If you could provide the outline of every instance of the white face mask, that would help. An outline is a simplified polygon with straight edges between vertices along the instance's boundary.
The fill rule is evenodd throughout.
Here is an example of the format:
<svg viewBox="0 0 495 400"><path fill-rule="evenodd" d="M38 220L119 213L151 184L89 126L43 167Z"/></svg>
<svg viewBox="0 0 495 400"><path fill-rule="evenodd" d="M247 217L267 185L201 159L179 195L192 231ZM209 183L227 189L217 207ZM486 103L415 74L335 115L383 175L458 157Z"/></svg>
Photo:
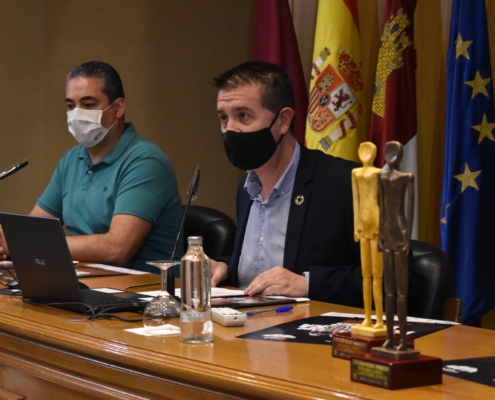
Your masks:
<svg viewBox="0 0 495 400"><path fill-rule="evenodd" d="M67 118L68 128L70 132L79 143L85 147L88 148L92 147L101 142L109 131L117 121L117 120L108 128L104 128L101 124L102 113L112 106L115 103L113 103L104 110L89 110L77 108L67 111Z"/></svg>

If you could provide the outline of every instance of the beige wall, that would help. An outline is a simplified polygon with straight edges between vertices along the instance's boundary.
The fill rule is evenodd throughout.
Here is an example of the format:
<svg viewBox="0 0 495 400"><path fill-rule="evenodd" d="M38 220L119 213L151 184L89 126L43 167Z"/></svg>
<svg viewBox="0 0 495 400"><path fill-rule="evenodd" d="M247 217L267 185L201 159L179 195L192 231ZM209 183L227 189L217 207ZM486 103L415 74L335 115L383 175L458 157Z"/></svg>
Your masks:
<svg viewBox="0 0 495 400"><path fill-rule="evenodd" d="M203 170L197 204L215 207L234 217L236 186L241 173L230 165L224 154L215 113L215 98L208 82L217 74L243 61L250 59L254 0L5 0L0 1L0 170L24 158L29 158L29 169L0 182L0 210L24 213L29 211L47 184L58 160L75 142L67 131L64 104L64 78L73 66L88 60L104 60L115 66L122 76L128 103L127 120L132 121L142 135L158 144L169 156L175 167L183 200L194 168L198 162ZM447 34L451 0L418 0L415 17L415 46L417 50L418 136L419 156L419 235L421 240L439 244L440 199L443 170L443 148L445 104L445 39ZM384 0L358 0L362 44L363 72L367 83L366 102L371 103L379 35L377 7L384 4ZM299 42L307 71L312 55L316 0L291 0ZM494 33L495 7L492 0L487 2L490 34ZM491 40L491 59L495 59L495 40Z"/></svg>
<svg viewBox="0 0 495 400"><path fill-rule="evenodd" d="M209 83L212 77L237 64L250 58L251 33L253 2L249 0L108 0L104 1L82 0L0 0L0 170L25 158L31 163L27 169L0 182L0 210L27 214L45 188L58 161L66 150L76 143L67 130L64 102L65 76L72 67L88 60L101 60L112 64L119 72L123 81L128 105L127 120L133 122L140 134L158 144L169 156L175 168L183 200L195 166L200 163L202 174L197 204L215 207L234 217L236 187L240 174L226 159L221 142L216 114L215 97Z"/></svg>

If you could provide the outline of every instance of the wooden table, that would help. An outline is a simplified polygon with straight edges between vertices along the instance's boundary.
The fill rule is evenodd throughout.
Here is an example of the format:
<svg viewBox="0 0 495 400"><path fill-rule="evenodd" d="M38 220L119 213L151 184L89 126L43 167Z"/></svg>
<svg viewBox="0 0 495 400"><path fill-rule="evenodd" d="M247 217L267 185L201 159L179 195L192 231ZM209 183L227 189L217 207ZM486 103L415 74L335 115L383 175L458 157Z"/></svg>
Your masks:
<svg viewBox="0 0 495 400"><path fill-rule="evenodd" d="M299 304L289 313L260 315L250 318L244 327L226 328L214 323L214 342L207 345L188 345L180 343L178 337L144 337L123 330L141 325L112 320L102 320L82 322L70 322L66 319L76 314L63 310L26 305L18 298L0 296L0 399L86 399L91 398L144 399L175 398L182 399L243 398L305 399L316 398L365 399L467 399L494 398L495 392L493 388L444 375L442 385L392 391L356 383L350 381L349 361L331 357L331 346L238 339L236 335L257 330L294 319L316 316L328 311L357 312L361 310L318 302ZM455 326L416 340L416 347L424 354L450 359L477 357L495 355L495 331L462 326ZM148 275L89 278L83 280L91 287L124 287L131 284L157 281L157 275ZM177 326L179 322L176 318L170 321Z"/></svg>

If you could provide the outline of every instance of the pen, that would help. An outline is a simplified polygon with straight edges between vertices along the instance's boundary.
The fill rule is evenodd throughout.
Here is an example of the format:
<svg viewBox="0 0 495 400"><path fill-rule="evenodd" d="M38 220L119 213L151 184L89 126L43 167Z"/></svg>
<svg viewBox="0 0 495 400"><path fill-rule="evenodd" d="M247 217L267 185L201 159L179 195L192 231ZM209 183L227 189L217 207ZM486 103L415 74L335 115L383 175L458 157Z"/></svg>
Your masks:
<svg viewBox="0 0 495 400"><path fill-rule="evenodd" d="M134 285L130 285L126 287L126 290L138 288L145 287L160 285L160 282L154 282L150 283Z"/></svg>
<svg viewBox="0 0 495 400"><path fill-rule="evenodd" d="M279 313L280 312L284 312L289 311L293 309L293 306L279 306L281 307L267 309L261 310L251 311L247 311L246 314L248 316L252 316L256 314L270 312L275 312Z"/></svg>

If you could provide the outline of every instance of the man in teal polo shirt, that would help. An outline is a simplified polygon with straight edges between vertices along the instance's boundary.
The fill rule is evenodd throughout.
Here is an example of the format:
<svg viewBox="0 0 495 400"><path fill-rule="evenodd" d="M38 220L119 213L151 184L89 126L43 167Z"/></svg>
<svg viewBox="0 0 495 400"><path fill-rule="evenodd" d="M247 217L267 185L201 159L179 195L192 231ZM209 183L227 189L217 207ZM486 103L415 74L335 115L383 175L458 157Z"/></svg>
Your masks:
<svg viewBox="0 0 495 400"><path fill-rule="evenodd" d="M59 163L49 184L29 215L61 218L69 234L67 240L73 259L97 262L156 272L156 268L144 264L148 260L165 259L170 258L180 226L182 209L174 170L169 160L159 147L139 136L132 125L124 121L126 105L122 83L116 70L104 62L88 62L75 67L68 75L66 83L66 101L69 131L80 144L67 151ZM8 255L8 250L1 234L0 243L0 254ZM177 255L181 256L182 248Z"/></svg>

